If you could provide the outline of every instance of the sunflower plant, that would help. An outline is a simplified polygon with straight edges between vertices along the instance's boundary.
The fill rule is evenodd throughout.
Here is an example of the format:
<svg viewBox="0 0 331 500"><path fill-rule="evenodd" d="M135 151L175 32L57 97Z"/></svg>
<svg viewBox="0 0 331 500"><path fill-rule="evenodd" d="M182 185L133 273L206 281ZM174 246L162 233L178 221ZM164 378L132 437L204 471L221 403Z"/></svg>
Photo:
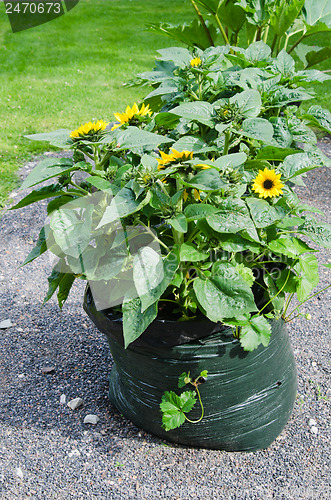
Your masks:
<svg viewBox="0 0 331 500"><path fill-rule="evenodd" d="M306 113L300 112L297 102L311 99L311 92L307 87L312 80L324 81L328 77L322 72L296 72L291 56L284 53L271 59L269 46L259 42L232 55L226 46L193 53L181 48L163 50L157 71L141 77L144 83L153 83L154 89L140 105L130 104L125 111L115 113L116 124L101 120L82 125L74 131L64 129L52 133L29 136L32 140L46 140L72 153L72 157L44 159L29 175L21 187L34 189L13 208L19 208L49 198L47 209L49 219L42 229L37 244L24 263L30 262L48 250L59 259L50 276L45 302L55 293L62 308L75 279L86 280L93 286L103 286L102 296L117 296L115 310L122 315L125 347L136 340L156 317L181 321L206 319L231 326L243 349L250 351L269 342L272 320L279 318L289 321L301 311L292 305L295 295L300 305L312 297L319 280L315 245L330 248L330 226L317 221L318 210L300 202L294 187L304 185L305 173L328 162L316 146L316 137L309 125L327 130L331 122L328 112L312 105Z"/></svg>

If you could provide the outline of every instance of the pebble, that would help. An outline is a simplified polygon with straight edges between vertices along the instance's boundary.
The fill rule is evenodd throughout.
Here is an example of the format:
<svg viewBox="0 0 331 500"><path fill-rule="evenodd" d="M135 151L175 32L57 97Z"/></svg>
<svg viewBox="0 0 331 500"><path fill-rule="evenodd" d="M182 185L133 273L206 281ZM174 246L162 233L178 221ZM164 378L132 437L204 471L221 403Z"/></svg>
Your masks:
<svg viewBox="0 0 331 500"><path fill-rule="evenodd" d="M78 449L76 449L72 450L71 452L69 452L68 456L71 457L77 457L81 456L81 454Z"/></svg>
<svg viewBox="0 0 331 500"><path fill-rule="evenodd" d="M53 366L46 366L41 368L41 372L44 374L49 374L54 372L55 371L55 367Z"/></svg>
<svg viewBox="0 0 331 500"><path fill-rule="evenodd" d="M67 403L68 407L74 410L82 406L83 406L84 403L82 399L78 397L72 400Z"/></svg>
<svg viewBox="0 0 331 500"><path fill-rule="evenodd" d="M10 319L7 319L0 322L0 329L5 329L9 328L13 326L13 324Z"/></svg>
<svg viewBox="0 0 331 500"><path fill-rule="evenodd" d="M316 435L318 434L318 428L316 426L312 426L310 429L310 432Z"/></svg>
<svg viewBox="0 0 331 500"><path fill-rule="evenodd" d="M84 424L88 424L89 423L94 425L98 423L100 419L99 418L97 415L89 414L84 418Z"/></svg>
<svg viewBox="0 0 331 500"><path fill-rule="evenodd" d="M66 402L66 395L64 394L62 394L60 398L60 402L61 404L65 404Z"/></svg>
<svg viewBox="0 0 331 500"><path fill-rule="evenodd" d="M308 423L309 427L316 426L317 426L317 422L312 418L311 418Z"/></svg>
<svg viewBox="0 0 331 500"><path fill-rule="evenodd" d="M23 470L22 472L21 468L17 468L16 471L16 475L21 479L23 479Z"/></svg>

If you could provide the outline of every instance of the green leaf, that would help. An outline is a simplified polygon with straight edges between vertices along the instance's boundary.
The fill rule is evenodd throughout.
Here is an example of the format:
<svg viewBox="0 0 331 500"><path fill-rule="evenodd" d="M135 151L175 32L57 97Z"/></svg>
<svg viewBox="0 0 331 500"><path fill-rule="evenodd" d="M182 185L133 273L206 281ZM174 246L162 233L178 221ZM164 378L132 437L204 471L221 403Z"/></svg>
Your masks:
<svg viewBox="0 0 331 500"><path fill-rule="evenodd" d="M319 23L325 23L329 27L331 27L331 6L329 0L306 0L304 10L304 17L307 24L311 26L315 25Z"/></svg>
<svg viewBox="0 0 331 500"><path fill-rule="evenodd" d="M97 176L91 176L86 179L86 183L87 182L101 191L107 192L111 194L113 193L112 184L108 181L107 180Z"/></svg>
<svg viewBox="0 0 331 500"><path fill-rule="evenodd" d="M309 108L306 114L303 115L303 118L309 120L310 125L317 127L327 132L331 133L331 114L329 110L325 109L318 105L314 105Z"/></svg>
<svg viewBox="0 0 331 500"><path fill-rule="evenodd" d="M129 184L120 190L112 200L110 204L106 209L99 224L96 229L103 227L105 225L118 220L123 217L125 217L134 213L139 210L149 202L150 196L149 194L143 198L139 197L137 200L135 193L131 188L132 184Z"/></svg>
<svg viewBox="0 0 331 500"><path fill-rule="evenodd" d="M262 141L266 143L270 143L273 139L274 129L272 125L269 121L262 118L248 118L243 121L240 131L239 129L238 133L248 137ZM234 130L232 130L236 133L238 132Z"/></svg>
<svg viewBox="0 0 331 500"><path fill-rule="evenodd" d="M117 142L118 150L123 150L128 149L134 152L140 153L142 149L151 151L161 144L172 142L174 141L167 137L145 131L133 126L130 126L125 129L118 128L112 133L114 137Z"/></svg>
<svg viewBox="0 0 331 500"><path fill-rule="evenodd" d="M236 233L241 230L245 231L244 235L247 234L255 240L259 241L254 224L251 218L247 207L243 201L239 199L229 197L221 201L219 205L219 209L218 213L210 215L205 219L211 228L220 233Z"/></svg>
<svg viewBox="0 0 331 500"><path fill-rule="evenodd" d="M128 297L125 297L122 305L123 321L123 327L124 345L126 349L129 344L135 341L147 328L157 316L157 303L155 303L150 306L142 313L142 304L140 298L136 298L132 299Z"/></svg>
<svg viewBox="0 0 331 500"><path fill-rule="evenodd" d="M203 50L210 46L210 41L203 26L199 20L195 19L191 23L176 24L176 25L168 23L152 24L147 25L149 31L151 31L168 36L173 39L186 45L193 47L198 47ZM216 37L216 28L206 20L209 32L214 40Z"/></svg>
<svg viewBox="0 0 331 500"><path fill-rule="evenodd" d="M87 246L91 238L92 219L92 215L94 208L93 204L86 209L82 211L81 218L75 210L68 208L62 208L54 212L51 216L50 226L53 232L54 239L64 253L73 257L78 258Z"/></svg>
<svg viewBox="0 0 331 500"><path fill-rule="evenodd" d="M256 315L251 318L247 324L241 327L240 336L240 343L245 351L253 351L261 344L266 347L269 343L271 334L271 326L267 319L260 315Z"/></svg>
<svg viewBox="0 0 331 500"><path fill-rule="evenodd" d="M25 137L30 140L39 141L46 141L50 143L50 144L58 147L62 147L68 145L69 136L71 132L71 130L67 129L58 129L58 130L46 133L41 133L37 134L27 135Z"/></svg>
<svg viewBox="0 0 331 500"><path fill-rule="evenodd" d="M214 322L222 321L225 318L230 318L236 316L240 311L240 314L257 310L251 289L242 277L235 270L232 266L224 266L218 269L218 275L206 279L196 278L193 285L197 299L209 319Z"/></svg>
<svg viewBox="0 0 331 500"><path fill-rule="evenodd" d="M175 128L179 121L179 118L168 112L161 112L156 114L155 119L155 123L156 123L158 127L163 127L166 129L171 129ZM177 149L174 145L173 148Z"/></svg>
<svg viewBox="0 0 331 500"><path fill-rule="evenodd" d="M312 291L317 285L319 283L318 264L316 257L310 254L303 254L299 259L299 264L301 268L302 272L299 281L298 286L296 291L298 299L301 302L307 299L310 295Z"/></svg>
<svg viewBox="0 0 331 500"><path fill-rule="evenodd" d="M286 236L282 235L269 242L268 246L270 250L276 254L280 254L292 258L296 258L302 254L306 252L313 252L316 250L311 249L306 243L295 237Z"/></svg>
<svg viewBox="0 0 331 500"><path fill-rule="evenodd" d="M212 205L200 204L190 204L185 207L184 212L186 218L188 222L189 222L206 218L207 216L216 212L217 212L217 208Z"/></svg>
<svg viewBox="0 0 331 500"><path fill-rule="evenodd" d="M316 222L315 218L306 217L304 225L299 227L299 230L309 237L313 241L319 245L325 248L331 248L331 226L326 223Z"/></svg>
<svg viewBox="0 0 331 500"><path fill-rule="evenodd" d="M41 255L45 252L47 251L46 234L46 227L43 227L40 232L39 235L38 240L35 247L33 249L28 255L22 265L23 266L31 262Z"/></svg>
<svg viewBox="0 0 331 500"><path fill-rule="evenodd" d="M329 47L324 47L319 50L313 50L307 53L306 54L306 58L307 64L306 66L307 68L320 63L330 58L331 56L331 48Z"/></svg>
<svg viewBox="0 0 331 500"><path fill-rule="evenodd" d="M201 191L220 191L224 187L224 183L221 178L218 171L215 169L212 168L201 171L191 179L188 181L181 179L183 184Z"/></svg>
<svg viewBox="0 0 331 500"><path fill-rule="evenodd" d="M273 224L277 221L283 220L285 213L282 211L278 210L267 202L268 201L252 197L248 197L250 198L246 198L246 202L249 208L254 223L257 228L264 228Z"/></svg>
<svg viewBox="0 0 331 500"><path fill-rule="evenodd" d="M315 167L311 163L311 161L306 153L300 153L298 154L290 155L286 157L282 165L281 166L281 170L286 180L289 180Z"/></svg>
<svg viewBox="0 0 331 500"><path fill-rule="evenodd" d="M178 382L178 386L179 388L183 388L186 385L190 383L191 379L190 374L185 372L183 372L179 377Z"/></svg>
<svg viewBox="0 0 331 500"><path fill-rule="evenodd" d="M293 0L289 2L286 0L280 0L280 2L277 2L274 7L270 16L270 25L276 34L281 37L291 26L295 20L299 15L306 0Z"/></svg>
<svg viewBox="0 0 331 500"><path fill-rule="evenodd" d="M180 137L180 139L173 144L171 147L177 151L182 151L187 150L185 151L201 152L201 150L205 150L205 149L207 145L204 140L199 137L198 137L187 135Z"/></svg>
<svg viewBox="0 0 331 500"><path fill-rule="evenodd" d="M297 288L298 280L298 276L292 271L288 269L283 269L280 273L278 278L277 278L276 282L278 289L282 289L283 292L288 293L295 293Z"/></svg>
<svg viewBox="0 0 331 500"><path fill-rule="evenodd" d="M139 250L134 258L133 269L133 275L135 286L141 301L141 311L143 314L146 309L159 300L172 281L178 268L179 262L179 252L178 246L175 246L166 258L162 258L151 247L145 247Z"/></svg>
<svg viewBox="0 0 331 500"><path fill-rule="evenodd" d="M60 308L61 310L64 304L67 299L73 284L76 278L74 274L66 273L60 281L59 284L59 289L57 294L58 302Z"/></svg>
<svg viewBox="0 0 331 500"><path fill-rule="evenodd" d="M162 402L160 403L160 407L162 414L162 427L167 431L177 428L185 422L185 417L184 413L191 411L196 402L196 396L194 391L187 391L183 392L179 397L172 391L166 391L162 397Z"/></svg>
<svg viewBox="0 0 331 500"><path fill-rule="evenodd" d="M168 219L167 220L168 223L177 231L181 233L186 233L188 229L188 224L185 215L182 213L178 213L174 218Z"/></svg>
<svg viewBox="0 0 331 500"><path fill-rule="evenodd" d="M290 148L281 148L273 146L266 146L262 148L257 152L256 159L264 159L270 161L283 161L287 156L295 154L300 152L300 151Z"/></svg>
<svg viewBox="0 0 331 500"><path fill-rule="evenodd" d="M70 172L78 167L74 166L72 159L68 158L47 158L38 163L37 165L30 173L23 183L20 189L26 189L51 178Z"/></svg>
<svg viewBox="0 0 331 500"><path fill-rule="evenodd" d="M287 122L284 118L276 117L271 117L270 121L274 129L274 133L273 138L278 144L282 148L288 148L292 145L293 139L292 135L289 130Z"/></svg>
<svg viewBox="0 0 331 500"><path fill-rule="evenodd" d="M245 21L245 13L242 8L237 5L234 1L230 0L231 1L219 1L219 6L217 12L217 14L222 23L223 23L235 33L238 33L242 27ZM203 3L209 4L209 0Z"/></svg>
<svg viewBox="0 0 331 500"><path fill-rule="evenodd" d="M66 192L62 190L61 184L53 184L48 186L37 189L33 191L14 206L10 208L10 210L17 209L27 206L38 201L63 194L66 194Z"/></svg>
<svg viewBox="0 0 331 500"><path fill-rule="evenodd" d="M237 273L241 276L248 285L248 286L252 287L253 283L254 283L255 279L252 269L251 269L247 267L242 263L241 264L237 264L235 268Z"/></svg>
<svg viewBox="0 0 331 500"><path fill-rule="evenodd" d="M194 244L190 243L183 243L180 248L180 260L183 261L192 262L196 262L204 260L208 258L209 257L209 253L207 252L198 250Z"/></svg>
<svg viewBox="0 0 331 500"><path fill-rule="evenodd" d="M292 79L294 74L295 68L295 62L293 58L288 54L286 50L283 49L273 61L271 68L275 73L279 73L285 78L290 78Z"/></svg>
<svg viewBox="0 0 331 500"><path fill-rule="evenodd" d="M271 49L267 44L260 40L249 45L245 52L246 59L253 63L253 64L262 61L268 60L271 54Z"/></svg>
<svg viewBox="0 0 331 500"><path fill-rule="evenodd" d="M286 105L306 100L311 100L313 96L310 94L299 89L293 89L282 87L274 92L274 93L271 97L271 105L275 107L282 107Z"/></svg>
<svg viewBox="0 0 331 500"><path fill-rule="evenodd" d="M202 101L196 101L192 102L187 102L180 105L172 109L170 112L178 116L180 116L190 121L197 121L201 123L210 127L214 127L214 123L212 118L214 113L214 108L210 103Z"/></svg>
<svg viewBox="0 0 331 500"><path fill-rule="evenodd" d="M280 314L283 309L285 301L285 291L282 290L281 293L275 282L274 273L268 273L266 272L263 277L263 279L267 287L269 296L274 310L276 314Z"/></svg>
<svg viewBox="0 0 331 500"><path fill-rule="evenodd" d="M230 104L237 104L241 115L246 118L253 118L258 116L260 112L262 103L261 104L261 100L260 93L256 90L252 89L250 90L246 90L230 98Z"/></svg>
<svg viewBox="0 0 331 500"><path fill-rule="evenodd" d="M181 47L169 47L167 48L157 50L157 51L160 55L159 59L168 61L172 61L178 66L184 66L190 63L190 61L192 58L190 51L185 48Z"/></svg>

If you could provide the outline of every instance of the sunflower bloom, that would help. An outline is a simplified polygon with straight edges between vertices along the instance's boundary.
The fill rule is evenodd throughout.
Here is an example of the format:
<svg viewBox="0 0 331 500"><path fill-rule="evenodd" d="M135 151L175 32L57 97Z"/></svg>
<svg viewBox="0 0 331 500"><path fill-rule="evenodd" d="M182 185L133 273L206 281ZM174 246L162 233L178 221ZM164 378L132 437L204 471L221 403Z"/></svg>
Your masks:
<svg viewBox="0 0 331 500"><path fill-rule="evenodd" d="M106 128L109 123L102 120L98 120L100 121L93 122L89 122L82 125L77 129L71 132L70 134L70 138L75 139L77 139L93 135L106 129Z"/></svg>
<svg viewBox="0 0 331 500"><path fill-rule="evenodd" d="M116 119L119 123L115 124L112 128L111 130L113 130L121 126L126 123L130 123L131 120L138 116L142 116L143 117L147 115L149 116L153 113L152 112L148 105L142 104L141 108L139 110L139 108L135 102L132 108L128 105L124 113L114 113L114 115Z"/></svg>
<svg viewBox="0 0 331 500"><path fill-rule="evenodd" d="M202 63L201 58L199 57L197 57L195 58L190 61L190 65L193 67L197 67L201 65Z"/></svg>
<svg viewBox="0 0 331 500"><path fill-rule="evenodd" d="M255 179L253 185L253 190L258 193L260 198L275 197L283 194L282 189L284 186L280 180L281 174L276 174L274 168L272 171L265 167L264 171L260 170L259 169L259 173Z"/></svg>
<svg viewBox="0 0 331 500"><path fill-rule="evenodd" d="M161 158L157 159L158 163L159 163L158 168L158 170L160 170L170 163L185 161L193 158L193 152L185 150L180 152L172 148L171 149L172 153L168 154L164 153L165 152L160 151Z"/></svg>

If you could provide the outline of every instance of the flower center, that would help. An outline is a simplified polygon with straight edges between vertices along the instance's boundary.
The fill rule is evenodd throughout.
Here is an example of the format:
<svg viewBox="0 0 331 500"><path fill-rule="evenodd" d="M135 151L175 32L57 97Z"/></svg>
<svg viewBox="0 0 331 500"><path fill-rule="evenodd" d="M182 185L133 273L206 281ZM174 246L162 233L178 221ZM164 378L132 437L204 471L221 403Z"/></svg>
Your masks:
<svg viewBox="0 0 331 500"><path fill-rule="evenodd" d="M274 185L273 181L269 179L268 179L264 181L263 184L264 189L268 189L267 190L271 189Z"/></svg>

